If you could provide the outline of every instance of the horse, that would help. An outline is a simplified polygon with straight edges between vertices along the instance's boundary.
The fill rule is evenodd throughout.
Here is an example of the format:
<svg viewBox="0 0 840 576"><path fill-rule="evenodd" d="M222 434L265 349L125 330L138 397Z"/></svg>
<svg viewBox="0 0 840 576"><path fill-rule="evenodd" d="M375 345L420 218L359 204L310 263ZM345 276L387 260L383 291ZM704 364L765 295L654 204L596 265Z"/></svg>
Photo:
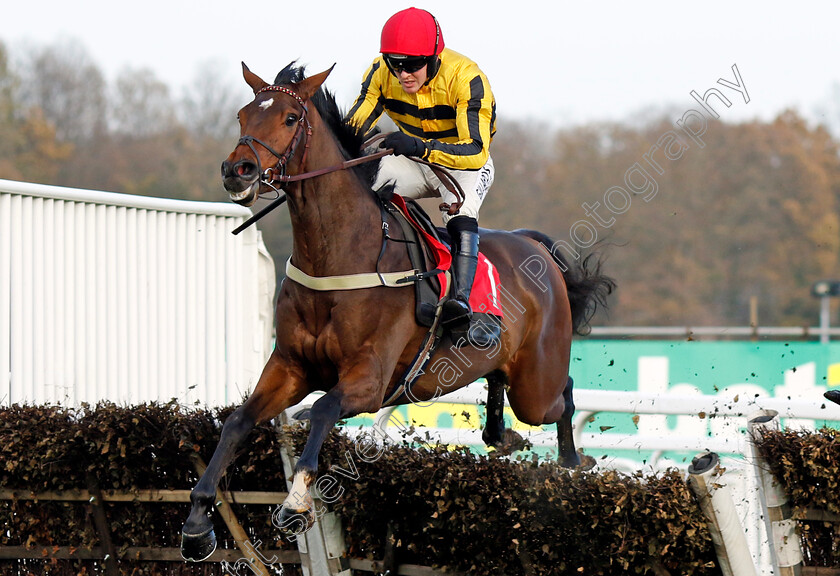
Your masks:
<svg viewBox="0 0 840 576"><path fill-rule="evenodd" d="M343 290L312 290L287 277L280 287L275 313L276 344L251 395L225 420L219 442L206 470L191 492L191 510L182 530L182 556L193 561L207 558L217 545L209 514L220 479L254 426L273 418L314 391L326 392L309 408L309 435L294 469L293 483L279 513L281 530L288 533L292 525L306 529L314 522L313 503L309 490L316 478L320 448L338 420L379 410L417 354L428 330L415 321L414 290L411 284ZM284 187L293 231L292 265L310 277L352 276L404 270L410 266L402 232L371 187L376 168L373 162L342 169L355 159L363 159L364 134L344 121L333 96L321 86L333 68L305 78L304 69L291 62L270 85L242 64L243 75L255 98L238 112L241 139L222 165L222 180L232 202L252 206L259 196ZM570 266L547 235L531 230L504 231L481 229L481 250L494 265L511 304L503 316L501 337L485 350L461 341L453 343L444 336L434 358L459 368L456 379L444 383L434 369L421 374L411 387L411 401L426 401L486 377L489 390L484 442L498 446L504 431L502 412L505 391L516 419L531 425L556 424L560 461L569 468L581 463L572 438L573 396L569 374L570 348L573 334L584 331L596 307L602 306L615 284L586 258ZM404 394L395 404L409 403Z"/></svg>

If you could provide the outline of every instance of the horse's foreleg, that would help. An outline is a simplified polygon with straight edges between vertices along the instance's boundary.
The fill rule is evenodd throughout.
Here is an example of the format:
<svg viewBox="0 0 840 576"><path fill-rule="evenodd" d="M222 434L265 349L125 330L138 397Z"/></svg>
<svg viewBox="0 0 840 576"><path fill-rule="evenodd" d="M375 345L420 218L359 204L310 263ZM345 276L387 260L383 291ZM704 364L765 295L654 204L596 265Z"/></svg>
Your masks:
<svg viewBox="0 0 840 576"><path fill-rule="evenodd" d="M244 404L232 413L224 423L220 440L206 469L190 495L192 508L182 530L181 553L186 560L200 561L206 559L215 550L216 541L209 513L212 507L219 482L236 455L237 450L257 423L265 422L305 396L306 391L297 379L291 378L289 373L278 360L272 357L266 366L254 391Z"/></svg>
<svg viewBox="0 0 840 576"><path fill-rule="evenodd" d="M341 399L335 388L315 402L310 409L310 425L309 436L295 467L292 487L281 508L277 527L288 536L296 535L307 531L313 524L316 517L314 503L309 490L317 475L318 459L320 450L330 431L342 415Z"/></svg>
<svg viewBox="0 0 840 576"><path fill-rule="evenodd" d="M216 541L209 513L216 495L216 488L221 477L233 458L237 448L252 429L254 425L254 418L245 410L243 405L228 417L223 427L220 441L206 470L189 496L193 507L182 529L181 553L186 560L201 561L210 556L216 548Z"/></svg>
<svg viewBox="0 0 840 576"><path fill-rule="evenodd" d="M381 394L377 395L377 385L372 377L366 375L342 381L314 403L310 411L310 431L304 448L296 464L293 484L280 512L279 519L279 527L286 535L303 533L311 527L315 519L315 510L309 490L317 475L319 453L326 438L338 420L349 415L364 412L374 412L380 408Z"/></svg>

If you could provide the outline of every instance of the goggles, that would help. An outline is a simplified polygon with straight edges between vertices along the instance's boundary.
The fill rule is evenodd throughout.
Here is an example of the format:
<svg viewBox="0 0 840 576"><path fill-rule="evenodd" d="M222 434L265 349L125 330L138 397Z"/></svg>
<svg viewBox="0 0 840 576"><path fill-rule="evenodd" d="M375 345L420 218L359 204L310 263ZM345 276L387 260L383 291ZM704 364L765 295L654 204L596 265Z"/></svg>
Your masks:
<svg viewBox="0 0 840 576"><path fill-rule="evenodd" d="M389 54L384 54L383 56L388 67L395 73L405 72L411 74L418 71L429 63L429 57L423 56L409 56Z"/></svg>

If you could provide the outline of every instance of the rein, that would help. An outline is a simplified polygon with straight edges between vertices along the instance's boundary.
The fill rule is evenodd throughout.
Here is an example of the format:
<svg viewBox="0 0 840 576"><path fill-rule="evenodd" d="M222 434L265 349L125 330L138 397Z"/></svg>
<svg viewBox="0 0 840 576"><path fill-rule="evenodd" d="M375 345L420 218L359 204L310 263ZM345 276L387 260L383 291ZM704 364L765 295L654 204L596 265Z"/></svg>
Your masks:
<svg viewBox="0 0 840 576"><path fill-rule="evenodd" d="M260 180L279 193L283 189L282 185L276 188L272 184L276 182L287 183L300 181L347 169L372 161L376 160L393 153L393 149L386 149L373 154L343 162L339 164L309 172L292 175L282 174L275 176L271 168L266 170L265 176L270 172L272 180L268 181L262 179ZM287 199L286 194L280 194L280 196L267 205L232 231L232 234L237 235L263 217L275 208L283 204ZM263 143L253 139L265 147L274 154L272 150Z"/></svg>
<svg viewBox="0 0 840 576"><path fill-rule="evenodd" d="M301 106L302 111L295 134L285 152L279 153L263 141L250 135L243 135L238 142L248 146L256 158L260 181L279 195L273 201L233 230L232 234L237 235L287 200L286 195L281 193L285 184L306 180L327 174L351 168L393 154L393 149L386 149L324 168L292 175L286 174L286 168L304 137L304 151L301 160L301 167L305 166L306 159L308 154L312 129L307 117L308 109L306 103L297 93L283 86L269 85L256 92L255 96L266 91L277 91L293 97ZM463 189L454 177L444 168L417 157L408 157L413 161L428 166L447 189L456 197L457 201L451 204L442 203L439 208L451 215L457 214L465 199ZM261 146L278 159L276 166L262 170L255 143ZM361 145L363 150L384 138L385 134L378 134Z"/></svg>

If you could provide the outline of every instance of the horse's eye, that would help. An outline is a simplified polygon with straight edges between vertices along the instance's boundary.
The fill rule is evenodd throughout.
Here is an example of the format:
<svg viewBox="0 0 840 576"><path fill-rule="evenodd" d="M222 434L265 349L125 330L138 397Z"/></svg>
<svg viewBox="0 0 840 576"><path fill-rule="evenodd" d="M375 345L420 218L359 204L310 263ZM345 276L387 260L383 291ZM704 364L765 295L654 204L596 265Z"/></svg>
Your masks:
<svg viewBox="0 0 840 576"><path fill-rule="evenodd" d="M298 120L298 119L297 115L293 114L289 114L286 119L285 124L290 127L294 125Z"/></svg>

